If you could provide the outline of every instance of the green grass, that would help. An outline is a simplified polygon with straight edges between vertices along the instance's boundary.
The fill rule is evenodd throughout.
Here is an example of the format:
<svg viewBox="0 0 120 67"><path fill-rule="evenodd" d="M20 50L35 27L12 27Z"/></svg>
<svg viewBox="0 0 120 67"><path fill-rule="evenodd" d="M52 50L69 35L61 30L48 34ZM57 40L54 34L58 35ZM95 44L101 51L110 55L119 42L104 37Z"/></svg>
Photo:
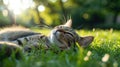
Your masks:
<svg viewBox="0 0 120 67"><path fill-rule="evenodd" d="M93 35L95 38L94 42L89 47L84 49L79 47L78 48L75 52L73 49L67 50L61 52L55 48L55 50L53 51L49 50L45 52L45 51L41 49L42 50L34 50L30 53L23 53L22 56L24 57L18 60L17 60L13 57L11 57L7 58L2 61L0 61L0 66L7 67L120 67L120 31L112 30L95 30L95 29L91 31L85 30L77 30L77 33L79 33L79 35L84 36L89 35ZM47 33L50 31L48 30L44 30L44 29L39 31L37 30L34 31L40 32L40 31L47 35ZM57 53L54 51L58 51Z"/></svg>

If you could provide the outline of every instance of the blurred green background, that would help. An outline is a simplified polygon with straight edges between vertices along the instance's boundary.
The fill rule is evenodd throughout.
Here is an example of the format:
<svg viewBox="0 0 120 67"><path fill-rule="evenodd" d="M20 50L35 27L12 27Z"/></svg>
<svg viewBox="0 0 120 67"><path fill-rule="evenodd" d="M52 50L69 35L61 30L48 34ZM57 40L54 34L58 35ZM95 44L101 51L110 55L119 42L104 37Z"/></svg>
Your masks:
<svg viewBox="0 0 120 67"><path fill-rule="evenodd" d="M112 28L116 29L120 29L120 0L0 0L0 27L9 26L14 24L21 25L28 27L32 27L42 25L57 26L55 25L64 24L68 19L72 18L73 22L73 28L78 29L83 29L81 28L89 29L98 28L107 29Z"/></svg>

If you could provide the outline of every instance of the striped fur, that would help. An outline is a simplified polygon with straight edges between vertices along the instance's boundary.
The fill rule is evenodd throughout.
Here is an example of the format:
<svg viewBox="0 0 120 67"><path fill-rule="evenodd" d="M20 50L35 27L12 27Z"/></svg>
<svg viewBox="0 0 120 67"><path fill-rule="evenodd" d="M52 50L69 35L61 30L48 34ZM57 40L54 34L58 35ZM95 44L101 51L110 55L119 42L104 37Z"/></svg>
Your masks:
<svg viewBox="0 0 120 67"><path fill-rule="evenodd" d="M23 50L21 46L20 48L20 46L13 43L8 42L4 41L0 42L0 59L1 61L6 58L12 56L14 54L16 56L14 57L18 59L22 57L21 54L22 52L21 51Z"/></svg>
<svg viewBox="0 0 120 67"><path fill-rule="evenodd" d="M6 41L11 42L17 44L21 46L24 46L22 47L26 49L24 50L27 50L31 48L33 45L36 48L41 45L45 48L47 49L53 45L60 47L62 49L67 49L69 48L77 42L78 42L79 45L83 47L87 47L93 40L94 38L93 36L81 37L71 28L72 24L72 20L71 19L67 21L66 24L58 26L57 26L52 30L51 31L49 35L50 36L46 36L40 33L32 32L32 31L25 28L13 27L14 28L4 29L0 32L0 41Z"/></svg>
<svg viewBox="0 0 120 67"><path fill-rule="evenodd" d="M39 33L36 33L26 28L19 26L15 26L11 27L5 28L0 31L0 41L12 41L17 39L18 38L26 36L38 34Z"/></svg>

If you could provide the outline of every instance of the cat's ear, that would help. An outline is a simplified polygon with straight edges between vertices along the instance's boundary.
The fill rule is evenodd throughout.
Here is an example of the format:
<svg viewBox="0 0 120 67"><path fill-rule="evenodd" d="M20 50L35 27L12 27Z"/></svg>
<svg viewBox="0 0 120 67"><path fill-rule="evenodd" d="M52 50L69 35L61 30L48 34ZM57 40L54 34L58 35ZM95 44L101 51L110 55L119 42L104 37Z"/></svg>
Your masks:
<svg viewBox="0 0 120 67"><path fill-rule="evenodd" d="M77 41L80 46L84 48L90 45L90 42L91 44L94 39L94 37L92 36L87 36L85 37L80 37L78 41Z"/></svg>
<svg viewBox="0 0 120 67"><path fill-rule="evenodd" d="M69 19L66 23L67 24L63 24L65 25L63 26L72 27L72 19Z"/></svg>

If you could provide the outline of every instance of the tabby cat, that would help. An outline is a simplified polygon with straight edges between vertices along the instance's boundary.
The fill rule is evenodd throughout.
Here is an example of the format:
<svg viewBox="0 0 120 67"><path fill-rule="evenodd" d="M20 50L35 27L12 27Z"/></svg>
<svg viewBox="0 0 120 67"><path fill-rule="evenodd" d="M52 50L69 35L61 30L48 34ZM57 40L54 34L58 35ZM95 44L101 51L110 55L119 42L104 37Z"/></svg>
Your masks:
<svg viewBox="0 0 120 67"><path fill-rule="evenodd" d="M44 47L46 49L50 48L53 44L54 45L62 49L62 50L64 49L68 49L73 45L76 43L77 43L82 47L86 47L92 42L94 38L93 36L89 36L83 37L79 36L74 30L74 29L71 28L72 24L72 20L71 19L67 21L66 24L57 26L53 29L51 31L49 35L48 36L42 35L44 34L34 32L28 29L20 27L14 27L6 28L0 31L0 41L5 41L13 43L23 47L25 51L31 49L31 47L33 47L37 48L37 47L42 45L42 47Z"/></svg>

